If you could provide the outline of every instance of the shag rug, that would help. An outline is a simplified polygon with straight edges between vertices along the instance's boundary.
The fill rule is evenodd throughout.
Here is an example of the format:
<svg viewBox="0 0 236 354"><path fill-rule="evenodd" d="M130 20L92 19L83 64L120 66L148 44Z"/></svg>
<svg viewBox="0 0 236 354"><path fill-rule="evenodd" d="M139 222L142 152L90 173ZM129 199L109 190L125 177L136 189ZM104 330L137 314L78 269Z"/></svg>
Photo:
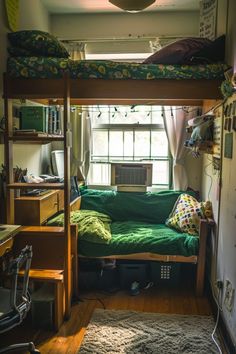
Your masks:
<svg viewBox="0 0 236 354"><path fill-rule="evenodd" d="M135 311L121 311L96 309L88 326L81 346L78 352L80 354L120 354L124 353L129 354L214 354L218 353L217 349L211 338L211 334L214 328L214 322L212 317L208 316L195 316L134 312Z"/></svg>

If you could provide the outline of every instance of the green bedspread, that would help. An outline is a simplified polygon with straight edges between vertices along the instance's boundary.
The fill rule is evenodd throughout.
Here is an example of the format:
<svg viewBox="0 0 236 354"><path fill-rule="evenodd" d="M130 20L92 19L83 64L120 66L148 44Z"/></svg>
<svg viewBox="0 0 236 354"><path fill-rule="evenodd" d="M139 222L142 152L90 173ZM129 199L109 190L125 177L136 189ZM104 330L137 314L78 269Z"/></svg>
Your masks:
<svg viewBox="0 0 236 354"><path fill-rule="evenodd" d="M105 243L109 243L111 239L111 230L110 228L111 220L109 216L92 210L77 210L71 212L70 217L70 223L78 225L78 234L79 240L85 240L91 243L96 243L96 244L100 243L104 244ZM56 216L47 223L48 226L63 226L64 222L64 215L63 213Z"/></svg>
<svg viewBox="0 0 236 354"><path fill-rule="evenodd" d="M174 65L152 64L125 63L101 60L89 60L75 61L65 58L43 57L9 57L7 65L7 72L11 77L34 78L61 78L65 72L69 72L72 79L80 78L85 79L143 79L147 80L156 79L224 79L224 72L227 68L227 65L221 63L217 63L204 65Z"/></svg>
<svg viewBox="0 0 236 354"><path fill-rule="evenodd" d="M80 255L91 257L100 257L114 255L123 255L135 253L145 253L143 252L171 255L176 255L189 256L198 254L199 237L193 236L186 233L179 232L166 226L165 221L172 209L181 191L169 191L140 193L118 192L110 190L105 190L101 191L88 189L83 191L80 211L71 212L71 222L78 224L79 231L78 244L78 251ZM86 233L83 237L83 222L81 225L81 214L83 220L88 215L89 221L93 221L93 217L99 217L101 222L107 224L111 232L111 238L105 240L97 240L89 236L85 228ZM63 221L63 216L58 216L50 221L47 225L62 225ZM100 229L96 229L97 222L94 226L99 235ZM188 193L193 195L193 192Z"/></svg>
<svg viewBox="0 0 236 354"><path fill-rule="evenodd" d="M106 256L148 252L160 254L177 255L187 256L196 255L198 252L198 248L199 238L183 233L179 233L169 228L162 224L152 224L140 222L127 221L125 222L113 222L111 225L112 240L107 244L93 244L79 239L78 248L79 254L90 257Z"/></svg>

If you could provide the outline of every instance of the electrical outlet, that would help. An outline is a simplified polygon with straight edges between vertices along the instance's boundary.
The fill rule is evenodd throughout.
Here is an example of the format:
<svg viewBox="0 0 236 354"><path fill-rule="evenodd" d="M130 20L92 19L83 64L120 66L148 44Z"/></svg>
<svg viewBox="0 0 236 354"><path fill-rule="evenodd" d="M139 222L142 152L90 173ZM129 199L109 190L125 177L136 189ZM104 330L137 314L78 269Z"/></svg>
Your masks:
<svg viewBox="0 0 236 354"><path fill-rule="evenodd" d="M226 280L225 285L225 289L224 304L228 311L231 312L233 308L234 302L234 298L235 290L232 286L232 283L228 280Z"/></svg>

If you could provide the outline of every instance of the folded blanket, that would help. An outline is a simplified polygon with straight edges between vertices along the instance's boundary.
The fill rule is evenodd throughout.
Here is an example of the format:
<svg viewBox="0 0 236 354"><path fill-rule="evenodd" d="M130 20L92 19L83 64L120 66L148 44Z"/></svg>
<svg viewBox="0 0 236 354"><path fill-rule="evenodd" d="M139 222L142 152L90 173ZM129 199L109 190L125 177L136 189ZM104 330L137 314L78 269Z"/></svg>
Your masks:
<svg viewBox="0 0 236 354"><path fill-rule="evenodd" d="M91 210L77 210L71 212L70 221L73 224L78 224L78 237L84 240L95 243L109 243L111 239L111 232L110 228L111 220L108 215ZM62 213L49 221L46 225L53 226L63 226L64 222L64 214Z"/></svg>

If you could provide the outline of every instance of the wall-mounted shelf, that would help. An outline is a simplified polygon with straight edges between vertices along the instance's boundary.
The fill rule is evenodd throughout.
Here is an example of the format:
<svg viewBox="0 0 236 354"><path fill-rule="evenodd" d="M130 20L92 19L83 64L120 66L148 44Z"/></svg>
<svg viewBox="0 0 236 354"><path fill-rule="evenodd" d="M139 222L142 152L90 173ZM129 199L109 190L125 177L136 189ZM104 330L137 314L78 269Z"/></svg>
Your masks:
<svg viewBox="0 0 236 354"><path fill-rule="evenodd" d="M54 135L37 136L23 135L22 136L18 135L19 136L14 136L7 138L11 141L18 143L22 143L27 144L27 143L38 144L46 144L55 141L64 141L64 136Z"/></svg>
<svg viewBox="0 0 236 354"><path fill-rule="evenodd" d="M64 184L62 183L10 183L12 184L7 184L7 188L10 189L48 189L53 190L62 189L64 188Z"/></svg>

